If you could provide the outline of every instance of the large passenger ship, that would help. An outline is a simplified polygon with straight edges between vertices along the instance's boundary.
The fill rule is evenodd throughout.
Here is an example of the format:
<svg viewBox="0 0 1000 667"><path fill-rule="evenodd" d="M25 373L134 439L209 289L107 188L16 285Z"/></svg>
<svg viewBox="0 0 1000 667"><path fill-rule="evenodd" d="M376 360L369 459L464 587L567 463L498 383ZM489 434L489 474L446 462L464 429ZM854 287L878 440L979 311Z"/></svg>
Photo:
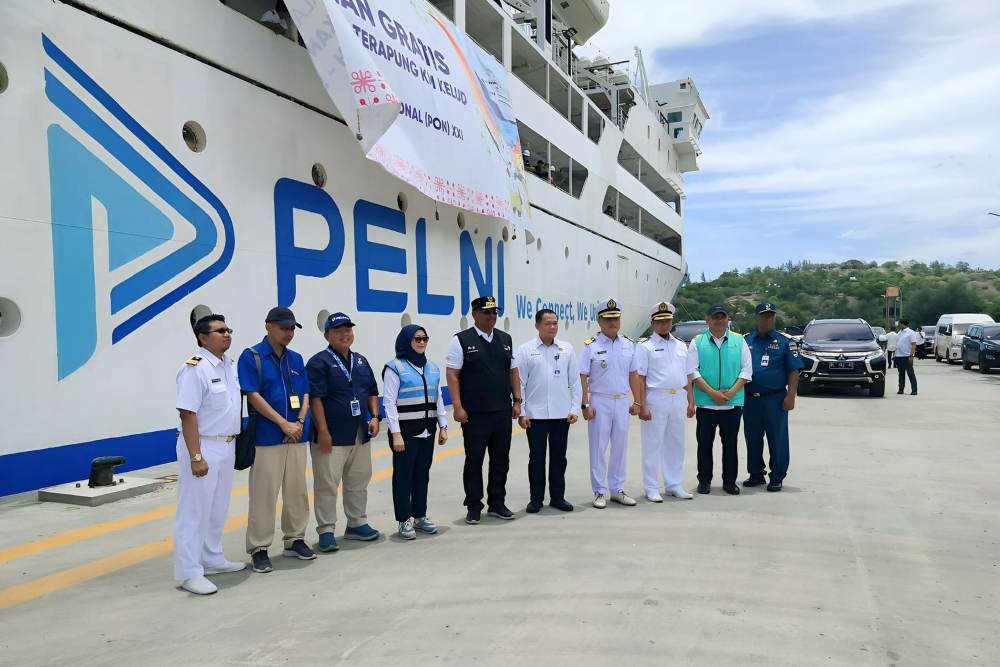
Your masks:
<svg viewBox="0 0 1000 667"><path fill-rule="evenodd" d="M176 424L174 375L196 346L189 324L203 313L221 312L234 330L234 353L262 337L264 313L280 300L306 324L293 346L307 356L324 347L320 326L330 311L348 311L358 324L356 349L380 365L390 354L399 325L415 321L429 330L432 356L443 357L448 337L469 324L469 299L495 293L502 308L500 325L519 342L534 336L533 311L550 306L561 315L561 336L577 344L596 330L595 303L611 296L621 304L627 334L645 329L649 303L673 298L686 271L682 242L685 173L697 169L700 133L708 114L691 79L650 86L638 48L628 60L584 59L574 51L604 26L611 10L607 0L433 0L429 3L505 67L528 175L531 226L527 228L437 203L370 162L326 93L283 5L272 0L51 0L8 0L0 4L0 335L0 496L85 477L93 456L126 455L125 471L162 463L173 457Z"/></svg>

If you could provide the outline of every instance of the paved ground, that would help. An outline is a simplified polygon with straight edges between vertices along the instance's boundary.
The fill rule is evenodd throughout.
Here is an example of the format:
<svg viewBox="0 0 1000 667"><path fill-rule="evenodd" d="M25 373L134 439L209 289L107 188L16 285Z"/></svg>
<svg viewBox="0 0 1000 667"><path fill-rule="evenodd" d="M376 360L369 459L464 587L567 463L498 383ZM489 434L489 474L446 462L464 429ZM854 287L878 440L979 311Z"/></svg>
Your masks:
<svg viewBox="0 0 1000 667"><path fill-rule="evenodd" d="M749 492L730 498L716 485L711 495L654 506L590 508L585 428L572 429L568 495L579 511L526 516L526 439L515 435L508 497L518 520L506 523L491 519L473 528L462 523L460 439L441 449L432 473L431 514L442 526L440 534L404 544L394 536L366 545L348 542L340 552L306 563L275 557L274 573L219 575L220 594L200 599L176 589L170 578L171 489L101 508L75 508L13 498L0 507L0 663L12 665L196 664L445 663L509 664L532 658L552 664L617 664L918 665L1000 665L1000 505L999 375L988 377L927 361L917 364L922 395L872 399L849 392L803 397L792 417L792 470L783 493ZM370 496L371 522L385 531L393 529L387 455L379 457ZM242 555L246 489L236 489L225 546L231 559ZM640 493L638 427L631 437L629 490ZM694 487L694 427L690 421L686 479Z"/></svg>

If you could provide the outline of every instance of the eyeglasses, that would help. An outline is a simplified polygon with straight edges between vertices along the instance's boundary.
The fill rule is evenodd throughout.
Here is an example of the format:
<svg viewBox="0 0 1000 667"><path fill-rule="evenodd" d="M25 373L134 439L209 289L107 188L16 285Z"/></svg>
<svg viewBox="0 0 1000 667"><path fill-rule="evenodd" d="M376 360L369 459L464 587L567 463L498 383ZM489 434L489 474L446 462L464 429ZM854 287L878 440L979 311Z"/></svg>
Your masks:
<svg viewBox="0 0 1000 667"><path fill-rule="evenodd" d="M233 335L233 330L229 328L222 328L220 329L210 329L205 333L218 333L222 335Z"/></svg>
<svg viewBox="0 0 1000 667"><path fill-rule="evenodd" d="M413 339L414 342L418 342L425 343L429 341L429 336L414 336Z"/></svg>

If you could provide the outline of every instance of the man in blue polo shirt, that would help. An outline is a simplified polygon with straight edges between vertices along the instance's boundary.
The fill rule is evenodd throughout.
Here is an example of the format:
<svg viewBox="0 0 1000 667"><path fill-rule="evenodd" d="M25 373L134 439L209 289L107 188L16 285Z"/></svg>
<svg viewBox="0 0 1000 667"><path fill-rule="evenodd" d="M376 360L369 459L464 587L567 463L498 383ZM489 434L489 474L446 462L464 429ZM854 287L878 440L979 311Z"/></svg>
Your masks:
<svg viewBox="0 0 1000 667"><path fill-rule="evenodd" d="M349 350L354 341L354 324L346 314L338 312L329 316L324 327L328 347L311 358L307 365L310 390L313 432L310 445L314 476L314 503L320 551L331 552L339 548L335 539L337 488L342 482L344 511L347 518L346 539L376 540L380 533L367 524L367 489L372 473L370 439L379 433L378 387L372 369L366 357Z"/></svg>
<svg viewBox="0 0 1000 667"><path fill-rule="evenodd" d="M788 411L794 410L800 368L804 368L796 343L775 331L776 307L771 303L760 303L755 308L756 330L745 337L752 356L752 380L747 384L744 414L744 433L747 449L747 464L749 476L743 483L744 488L766 484L763 455L764 438L766 434L769 453L770 480L767 484L767 491L780 492L789 464Z"/></svg>
<svg viewBox="0 0 1000 667"><path fill-rule="evenodd" d="M251 555L253 571L264 573L273 570L268 553L274 534L276 501L280 489L283 503L281 523L285 556L306 560L313 560L316 556L304 541L309 509L305 470L307 457L308 383L302 356L288 347L300 325L289 308L275 307L268 312L265 321L266 336L261 342L243 352L239 360L240 384L250 407L258 413L255 435L255 455L249 478L249 507L245 549Z"/></svg>

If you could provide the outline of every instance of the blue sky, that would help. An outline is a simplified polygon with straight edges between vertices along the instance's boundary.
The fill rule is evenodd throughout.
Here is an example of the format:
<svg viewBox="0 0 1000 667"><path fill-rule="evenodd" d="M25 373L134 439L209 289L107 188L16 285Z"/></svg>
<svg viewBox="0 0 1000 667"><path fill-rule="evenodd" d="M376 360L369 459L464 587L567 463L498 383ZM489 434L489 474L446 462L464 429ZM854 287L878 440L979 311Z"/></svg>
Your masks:
<svg viewBox="0 0 1000 667"><path fill-rule="evenodd" d="M1000 3L993 0L758 0L751 2L732 0L614 0L609 24L589 44L614 57L628 57L634 45L641 46L652 83L691 76L712 115L702 135L701 172L686 174L685 247L691 275L713 277L723 270L807 259L813 261L912 259L969 262L975 266L1000 267L1000 218L986 216L986 210L1000 211Z"/></svg>

